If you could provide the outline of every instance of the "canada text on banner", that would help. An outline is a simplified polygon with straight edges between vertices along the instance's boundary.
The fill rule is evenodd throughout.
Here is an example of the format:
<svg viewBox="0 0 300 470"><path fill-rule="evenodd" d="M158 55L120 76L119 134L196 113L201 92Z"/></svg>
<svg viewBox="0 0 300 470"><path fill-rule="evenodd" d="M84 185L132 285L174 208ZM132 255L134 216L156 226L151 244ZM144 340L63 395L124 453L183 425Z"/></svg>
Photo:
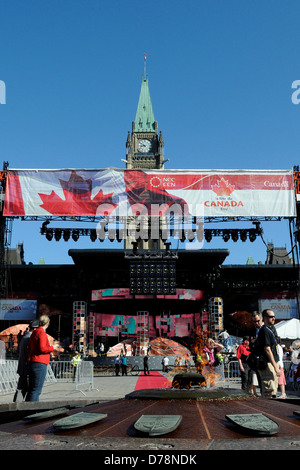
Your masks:
<svg viewBox="0 0 300 470"><path fill-rule="evenodd" d="M165 215L169 213L209 217L251 217L296 217L296 205L292 170L130 170L111 168L91 170L85 169L35 170L8 170L5 198L4 216L97 216L108 215L115 216L146 215L150 216Z"/></svg>

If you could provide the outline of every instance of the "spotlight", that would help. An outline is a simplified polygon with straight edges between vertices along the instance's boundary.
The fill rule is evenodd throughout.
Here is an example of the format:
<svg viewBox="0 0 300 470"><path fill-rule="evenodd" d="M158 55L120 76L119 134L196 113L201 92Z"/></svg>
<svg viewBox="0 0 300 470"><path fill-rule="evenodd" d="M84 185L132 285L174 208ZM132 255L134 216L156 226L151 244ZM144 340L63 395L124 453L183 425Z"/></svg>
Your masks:
<svg viewBox="0 0 300 470"><path fill-rule="evenodd" d="M242 242L246 242L247 238L247 231L245 230L241 230L240 233L240 238Z"/></svg>
<svg viewBox="0 0 300 470"><path fill-rule="evenodd" d="M239 233L238 230L232 230L231 233L231 237L233 241L233 242L237 242L239 237Z"/></svg>
<svg viewBox="0 0 300 470"><path fill-rule="evenodd" d="M250 229L252 230L249 230L249 238L250 242L254 242L256 239L256 233L254 229Z"/></svg>
<svg viewBox="0 0 300 470"><path fill-rule="evenodd" d="M46 234L46 239L49 241L51 241L53 237L53 233L52 229L47 229Z"/></svg>
<svg viewBox="0 0 300 470"><path fill-rule="evenodd" d="M70 238L70 234L71 234L69 229L67 229L63 231L63 237L64 241L66 241L67 242Z"/></svg>
<svg viewBox="0 0 300 470"><path fill-rule="evenodd" d="M207 242L211 242L212 238L212 234L211 231L205 230L205 239Z"/></svg>
<svg viewBox="0 0 300 470"><path fill-rule="evenodd" d="M97 234L95 229L92 229L90 232L90 238L92 242L95 242L97 238Z"/></svg>
<svg viewBox="0 0 300 470"><path fill-rule="evenodd" d="M223 234L223 238L224 242L228 242L230 238L230 232L228 231L224 231Z"/></svg>
<svg viewBox="0 0 300 470"><path fill-rule="evenodd" d="M59 241L61 237L62 233L61 229L55 229L54 233L54 237L56 241Z"/></svg>
<svg viewBox="0 0 300 470"><path fill-rule="evenodd" d="M116 239L119 243L120 242L124 239L124 230L122 229L117 229L116 232Z"/></svg>
<svg viewBox="0 0 300 470"><path fill-rule="evenodd" d="M76 242L78 241L79 237L79 232L78 230L74 230L72 233L72 239Z"/></svg>

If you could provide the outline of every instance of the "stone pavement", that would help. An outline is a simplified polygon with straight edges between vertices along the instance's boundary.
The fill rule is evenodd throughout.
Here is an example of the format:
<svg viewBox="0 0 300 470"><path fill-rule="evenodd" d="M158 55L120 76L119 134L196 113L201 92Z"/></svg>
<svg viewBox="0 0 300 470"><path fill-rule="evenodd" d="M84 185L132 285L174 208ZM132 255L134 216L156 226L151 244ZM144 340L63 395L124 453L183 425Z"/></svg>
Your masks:
<svg viewBox="0 0 300 470"><path fill-rule="evenodd" d="M65 401L82 400L84 403L86 400L93 401L108 401L123 398L134 390L139 376L108 376L103 375L94 377L93 389L89 390L88 385L80 385L76 390L76 384L72 383L57 382L57 383L45 386L40 397L40 402L59 401ZM14 394L9 394L0 396L0 405L5 404L12 403Z"/></svg>

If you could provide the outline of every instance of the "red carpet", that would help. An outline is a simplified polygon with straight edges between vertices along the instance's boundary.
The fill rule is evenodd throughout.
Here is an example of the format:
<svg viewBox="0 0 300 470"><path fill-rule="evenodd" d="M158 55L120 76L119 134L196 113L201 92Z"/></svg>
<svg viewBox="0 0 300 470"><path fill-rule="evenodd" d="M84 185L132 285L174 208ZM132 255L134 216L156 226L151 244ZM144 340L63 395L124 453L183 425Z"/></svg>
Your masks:
<svg viewBox="0 0 300 470"><path fill-rule="evenodd" d="M171 386L172 382L169 380L167 378L157 371L150 371L150 375L145 376L143 372L141 372L136 385L135 390L158 388L167 388Z"/></svg>

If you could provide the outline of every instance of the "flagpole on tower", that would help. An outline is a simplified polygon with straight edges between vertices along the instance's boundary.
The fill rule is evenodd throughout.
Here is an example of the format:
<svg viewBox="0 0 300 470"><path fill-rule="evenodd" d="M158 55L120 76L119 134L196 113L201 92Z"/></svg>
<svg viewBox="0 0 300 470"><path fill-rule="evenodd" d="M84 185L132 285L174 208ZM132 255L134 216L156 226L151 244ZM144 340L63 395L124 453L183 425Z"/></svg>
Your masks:
<svg viewBox="0 0 300 470"><path fill-rule="evenodd" d="M144 78L146 81L147 76L146 78L146 59L147 55L148 54L144 53Z"/></svg>

